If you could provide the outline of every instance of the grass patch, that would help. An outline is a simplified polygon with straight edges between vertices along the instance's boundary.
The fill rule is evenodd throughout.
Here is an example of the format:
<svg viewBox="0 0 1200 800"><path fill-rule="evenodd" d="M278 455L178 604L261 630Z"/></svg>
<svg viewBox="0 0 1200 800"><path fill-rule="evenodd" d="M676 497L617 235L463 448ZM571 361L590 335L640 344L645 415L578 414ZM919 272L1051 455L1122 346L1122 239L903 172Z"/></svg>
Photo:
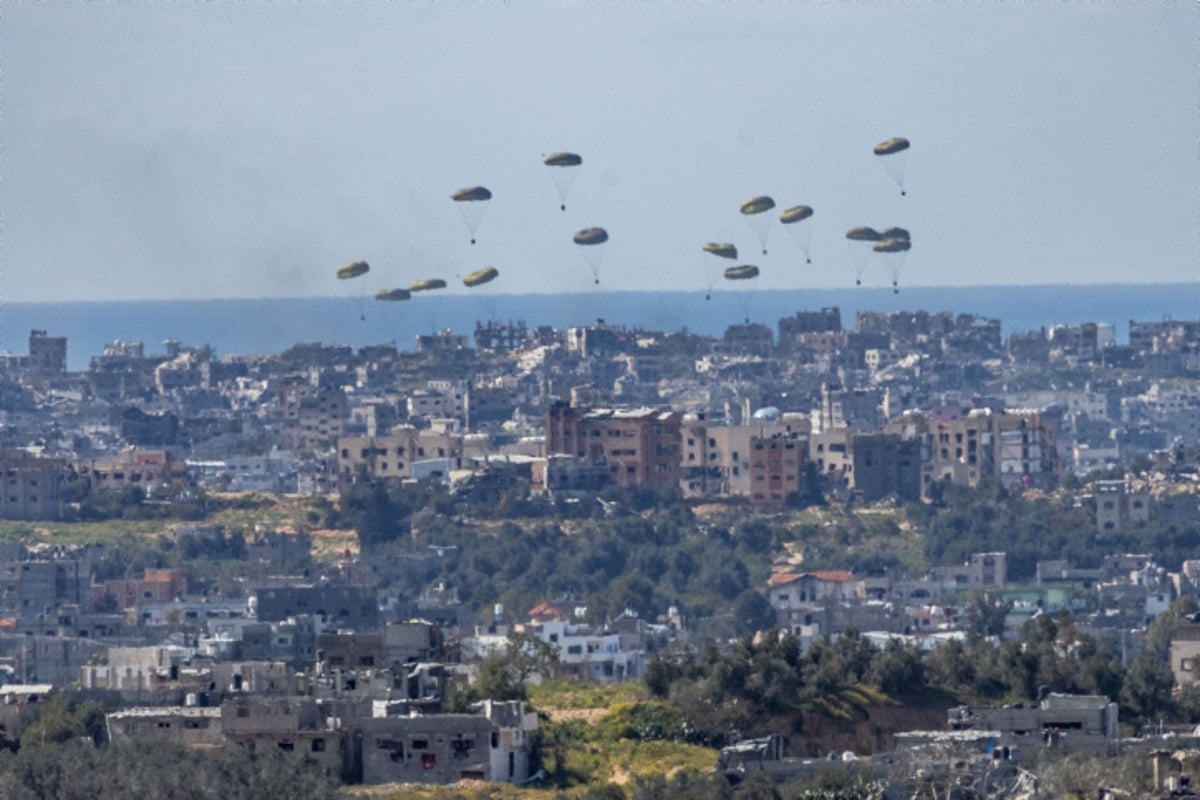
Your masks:
<svg viewBox="0 0 1200 800"><path fill-rule="evenodd" d="M528 701L534 708L545 710L566 710L608 708L616 704L635 701L645 695L645 688L639 681L604 684L551 680L527 685Z"/></svg>

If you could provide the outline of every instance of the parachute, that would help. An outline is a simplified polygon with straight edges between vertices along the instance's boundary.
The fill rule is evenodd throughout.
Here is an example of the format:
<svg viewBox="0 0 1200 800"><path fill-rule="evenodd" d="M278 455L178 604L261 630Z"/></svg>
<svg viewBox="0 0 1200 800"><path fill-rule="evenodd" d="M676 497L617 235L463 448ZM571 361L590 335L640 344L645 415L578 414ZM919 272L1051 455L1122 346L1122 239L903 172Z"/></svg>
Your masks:
<svg viewBox="0 0 1200 800"><path fill-rule="evenodd" d="M908 149L911 143L906 139L902 137L893 137L873 147L874 153L879 156L890 155L898 153Z"/></svg>
<svg viewBox="0 0 1200 800"><path fill-rule="evenodd" d="M413 293L432 290L441 289L446 287L446 282L441 279L423 279L415 282L410 286L408 291Z"/></svg>
<svg viewBox="0 0 1200 800"><path fill-rule="evenodd" d="M804 205L798 205L784 210L780 215L780 221L784 224L790 224L808 219L814 214L813 210L810 206Z"/></svg>
<svg viewBox="0 0 1200 800"><path fill-rule="evenodd" d="M488 283L496 278L499 274L498 270L493 267L486 267L472 272L463 278L463 284L469 287L473 287Z"/></svg>
<svg viewBox="0 0 1200 800"><path fill-rule="evenodd" d="M881 240L896 239L911 240L910 232L907 229L900 227L891 227L878 232Z"/></svg>
<svg viewBox="0 0 1200 800"><path fill-rule="evenodd" d="M480 186L466 188L453 192L452 199L456 202L485 201L492 199L492 195L490 191L484 187Z"/></svg>
<svg viewBox="0 0 1200 800"><path fill-rule="evenodd" d="M763 247L763 254L767 254L766 243L769 224L771 217L765 213L775 207L775 201L770 196L756 196L742 203L740 210Z"/></svg>
<svg viewBox="0 0 1200 800"><path fill-rule="evenodd" d="M871 252L871 244L882 240L881 234L872 228L863 226L849 229L845 236L856 275L856 285L861 285L861 279Z"/></svg>
<svg viewBox="0 0 1200 800"><path fill-rule="evenodd" d="M736 247L730 243L707 242L702 247L703 251L717 257L736 261L738 255ZM710 300L712 291L716 283L719 274L716 270L712 259L706 258L704 262L706 281L706 300Z"/></svg>
<svg viewBox="0 0 1200 800"><path fill-rule="evenodd" d="M451 195L471 235L471 243L476 244L475 233L480 222L487 202L491 200L492 194L488 189L482 186L475 186L458 190Z"/></svg>
<svg viewBox="0 0 1200 800"><path fill-rule="evenodd" d="M376 293L375 297L376 301L392 302L409 300L412 297L410 291L402 288L389 289L381 290Z"/></svg>
<svg viewBox="0 0 1200 800"><path fill-rule="evenodd" d="M907 238L886 238L874 244L873 249L883 260L892 280L893 289L894 293L898 293L898 275L902 267L907 253L911 248L911 240Z"/></svg>
<svg viewBox="0 0 1200 800"><path fill-rule="evenodd" d="M813 216L813 209L806 205L797 205L784 210L780 215L780 222L785 225L795 241L805 255L806 263L812 264L809 252L811 237L811 226L806 221Z"/></svg>
<svg viewBox="0 0 1200 800"><path fill-rule="evenodd" d="M565 201L575 177L577 167L582 164L582 158L575 153L563 152L556 152L545 157L544 162L548 169L552 180L555 185L560 197L561 204L560 208L565 211Z"/></svg>
<svg viewBox="0 0 1200 800"><path fill-rule="evenodd" d="M357 261L341 265L336 272L339 282L353 279L365 274L370 270L367 261ZM353 298L361 320L366 321L364 300L347 285L345 290L347 295Z"/></svg>
<svg viewBox="0 0 1200 800"><path fill-rule="evenodd" d="M868 242L876 242L882 240L882 236L880 232L876 231L872 228L863 226L849 229L846 234L846 239L853 241Z"/></svg>
<svg viewBox="0 0 1200 800"><path fill-rule="evenodd" d="M724 273L724 277L728 280L746 280L755 278L759 276L760 272L757 266L749 265L740 266L727 268Z"/></svg>
<svg viewBox="0 0 1200 800"><path fill-rule="evenodd" d="M904 186L904 169L910 142L902 137L893 137L876 145L873 151L875 155L880 157L883 164L899 187L903 197L906 193Z"/></svg>
<svg viewBox="0 0 1200 800"><path fill-rule="evenodd" d="M588 227L577 232L573 238L574 243L582 247L581 253L594 277L595 285L600 283L598 275L604 252L603 245L607 242L609 237L605 229L598 227Z"/></svg>
<svg viewBox="0 0 1200 800"><path fill-rule="evenodd" d="M346 264L338 268L337 273L337 277L342 280L351 279L363 275L369 271L369 264L363 260Z"/></svg>
<svg viewBox="0 0 1200 800"><path fill-rule="evenodd" d="M725 279L731 281L744 281L757 278L760 273L757 266L749 265L744 265L727 268L724 273ZM749 308L751 293L750 291L744 291L739 293L739 301L742 307L745 321L748 324L750 320Z"/></svg>
<svg viewBox="0 0 1200 800"><path fill-rule="evenodd" d="M738 255L736 247L730 243L721 243L709 242L702 246L704 251L723 258L732 259L736 259Z"/></svg>

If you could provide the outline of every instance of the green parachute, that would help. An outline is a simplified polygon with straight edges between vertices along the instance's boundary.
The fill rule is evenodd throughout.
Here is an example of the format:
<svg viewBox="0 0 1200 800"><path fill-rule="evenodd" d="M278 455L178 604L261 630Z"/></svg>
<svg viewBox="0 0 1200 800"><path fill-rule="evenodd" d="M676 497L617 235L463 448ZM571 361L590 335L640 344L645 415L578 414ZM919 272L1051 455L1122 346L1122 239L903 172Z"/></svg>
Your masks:
<svg viewBox="0 0 1200 800"><path fill-rule="evenodd" d="M337 269L337 277L342 280L351 279L366 274L369 270L369 266L367 262L363 261L357 261L343 265Z"/></svg>
<svg viewBox="0 0 1200 800"><path fill-rule="evenodd" d="M759 276L760 272L758 266L748 265L727 268L724 273L724 277L728 280L746 280L755 278Z"/></svg>
<svg viewBox="0 0 1200 800"><path fill-rule="evenodd" d="M607 231L599 227L588 227L577 232L573 238L574 243L582 247L581 253L590 270L593 275L595 284L599 284L599 272L604 253L604 246L609 238Z"/></svg>
<svg viewBox="0 0 1200 800"><path fill-rule="evenodd" d="M911 239L906 237L886 238L872 245L874 252L878 253L888 271L891 278L894 293L898 293L898 275L904 263L907 254L911 248Z"/></svg>
<svg viewBox="0 0 1200 800"><path fill-rule="evenodd" d="M883 164L900 189L902 196L906 195L904 184L904 177L905 163L910 146L910 142L904 137L893 137L876 145L873 150L874 154L880 157Z"/></svg>
<svg viewBox="0 0 1200 800"><path fill-rule="evenodd" d="M498 277L499 273L497 269L493 267L488 267L471 272L463 278L463 283L468 287L473 287L488 283Z"/></svg>
<svg viewBox="0 0 1200 800"><path fill-rule="evenodd" d="M856 275L856 285L861 285L861 280L872 251L870 246L874 243L882 240L881 234L871 227L861 226L849 229L846 234L847 246Z"/></svg>
<svg viewBox="0 0 1200 800"><path fill-rule="evenodd" d="M780 222L785 226L804 254L807 263L812 264L809 255L811 237L811 224L807 222L814 214L812 207L807 205L798 205L786 209L780 213Z"/></svg>
<svg viewBox="0 0 1200 800"><path fill-rule="evenodd" d="M443 279L422 279L415 282L407 289L412 293L441 289L445 288L447 284Z"/></svg>
<svg viewBox="0 0 1200 800"><path fill-rule="evenodd" d="M475 234L481 220L488 201L493 197L491 191L481 185L457 190L451 196L457 207L471 235L471 243L476 244Z"/></svg>
<svg viewBox="0 0 1200 800"><path fill-rule="evenodd" d="M378 291L375 296L375 300L386 302L393 302L409 300L412 297L410 291L402 288L392 288Z"/></svg>
<svg viewBox="0 0 1200 800"><path fill-rule="evenodd" d="M701 245L704 252L723 259L737 260L738 255L737 247L731 243L709 242ZM704 258L704 265L706 284L706 300L711 300L711 293L721 273L716 269L714 260L710 258Z"/></svg>
<svg viewBox="0 0 1200 800"><path fill-rule="evenodd" d="M750 199L741 204L740 211L762 246L764 256L767 252L766 243L771 216L765 213L775 207L775 201L770 196L758 196Z"/></svg>
<svg viewBox="0 0 1200 800"><path fill-rule="evenodd" d="M578 154L567 152L555 152L545 157L544 163L548 170L560 197L562 211L566 210L565 202L576 175L577 169L582 163L582 158Z"/></svg>

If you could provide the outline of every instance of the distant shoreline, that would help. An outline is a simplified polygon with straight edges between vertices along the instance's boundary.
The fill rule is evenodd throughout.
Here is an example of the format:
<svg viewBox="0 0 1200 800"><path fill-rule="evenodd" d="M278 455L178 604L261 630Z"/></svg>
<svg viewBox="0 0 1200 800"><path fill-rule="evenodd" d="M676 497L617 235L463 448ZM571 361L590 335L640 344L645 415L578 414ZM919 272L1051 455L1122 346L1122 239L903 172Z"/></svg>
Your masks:
<svg viewBox="0 0 1200 800"><path fill-rule="evenodd" d="M143 341L146 354L164 353L163 340L172 338L187 346L209 345L219 354L267 355L280 352L299 342L321 342L356 347L393 342L402 350L414 349L417 335L445 329L471 337L477 321L524 322L530 330L542 324L561 329L603 319L610 324L667 333L686 331L719 338L727 327L748 319L777 331L778 321L795 313L835 306L840 309L843 328L852 329L857 311L943 311L1000 319L1003 336L1058 324L1111 323L1117 343L1127 342L1129 320L1200 319L1200 283L1168 284L1062 284L1030 286L952 287L901 287L898 294L883 286L765 291L718 288L706 302L704 291L600 291L571 294L431 293L400 303L380 303L369 297L95 301L0 304L0 350L26 355L30 329L68 338L68 368L79 372L113 340Z"/></svg>

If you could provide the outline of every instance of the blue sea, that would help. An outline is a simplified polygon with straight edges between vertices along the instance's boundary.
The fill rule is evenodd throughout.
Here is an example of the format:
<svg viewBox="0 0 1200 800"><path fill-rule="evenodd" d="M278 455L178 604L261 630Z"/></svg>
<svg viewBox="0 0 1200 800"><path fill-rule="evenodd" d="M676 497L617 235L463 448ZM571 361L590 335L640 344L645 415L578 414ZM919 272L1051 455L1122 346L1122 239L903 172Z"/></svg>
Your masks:
<svg viewBox="0 0 1200 800"><path fill-rule="evenodd" d="M1003 335L1061 324L1112 323L1118 343L1127 342L1129 321L1200 319L1200 283L1137 285L1066 285L939 288L903 287L897 295L889 289L869 288L759 292L714 292L710 301L702 292L597 292L566 295L540 294L418 295L408 302L384 303L369 299L339 298L41 303L6 303L0 306L0 350L25 356L30 329L68 338L68 369L79 372L112 341L143 341L147 355L164 353L163 340L176 339L186 346L209 345L219 354L276 354L297 343L318 342L359 346L391 342L401 349L415 349L416 335L447 329L470 336L478 321L523 322L530 328L545 324L559 329L596 321L668 332L684 330L719 337L729 325L749 320L776 328L779 318L831 306L840 307L844 327L852 329L857 311L948 311L1001 319Z"/></svg>

